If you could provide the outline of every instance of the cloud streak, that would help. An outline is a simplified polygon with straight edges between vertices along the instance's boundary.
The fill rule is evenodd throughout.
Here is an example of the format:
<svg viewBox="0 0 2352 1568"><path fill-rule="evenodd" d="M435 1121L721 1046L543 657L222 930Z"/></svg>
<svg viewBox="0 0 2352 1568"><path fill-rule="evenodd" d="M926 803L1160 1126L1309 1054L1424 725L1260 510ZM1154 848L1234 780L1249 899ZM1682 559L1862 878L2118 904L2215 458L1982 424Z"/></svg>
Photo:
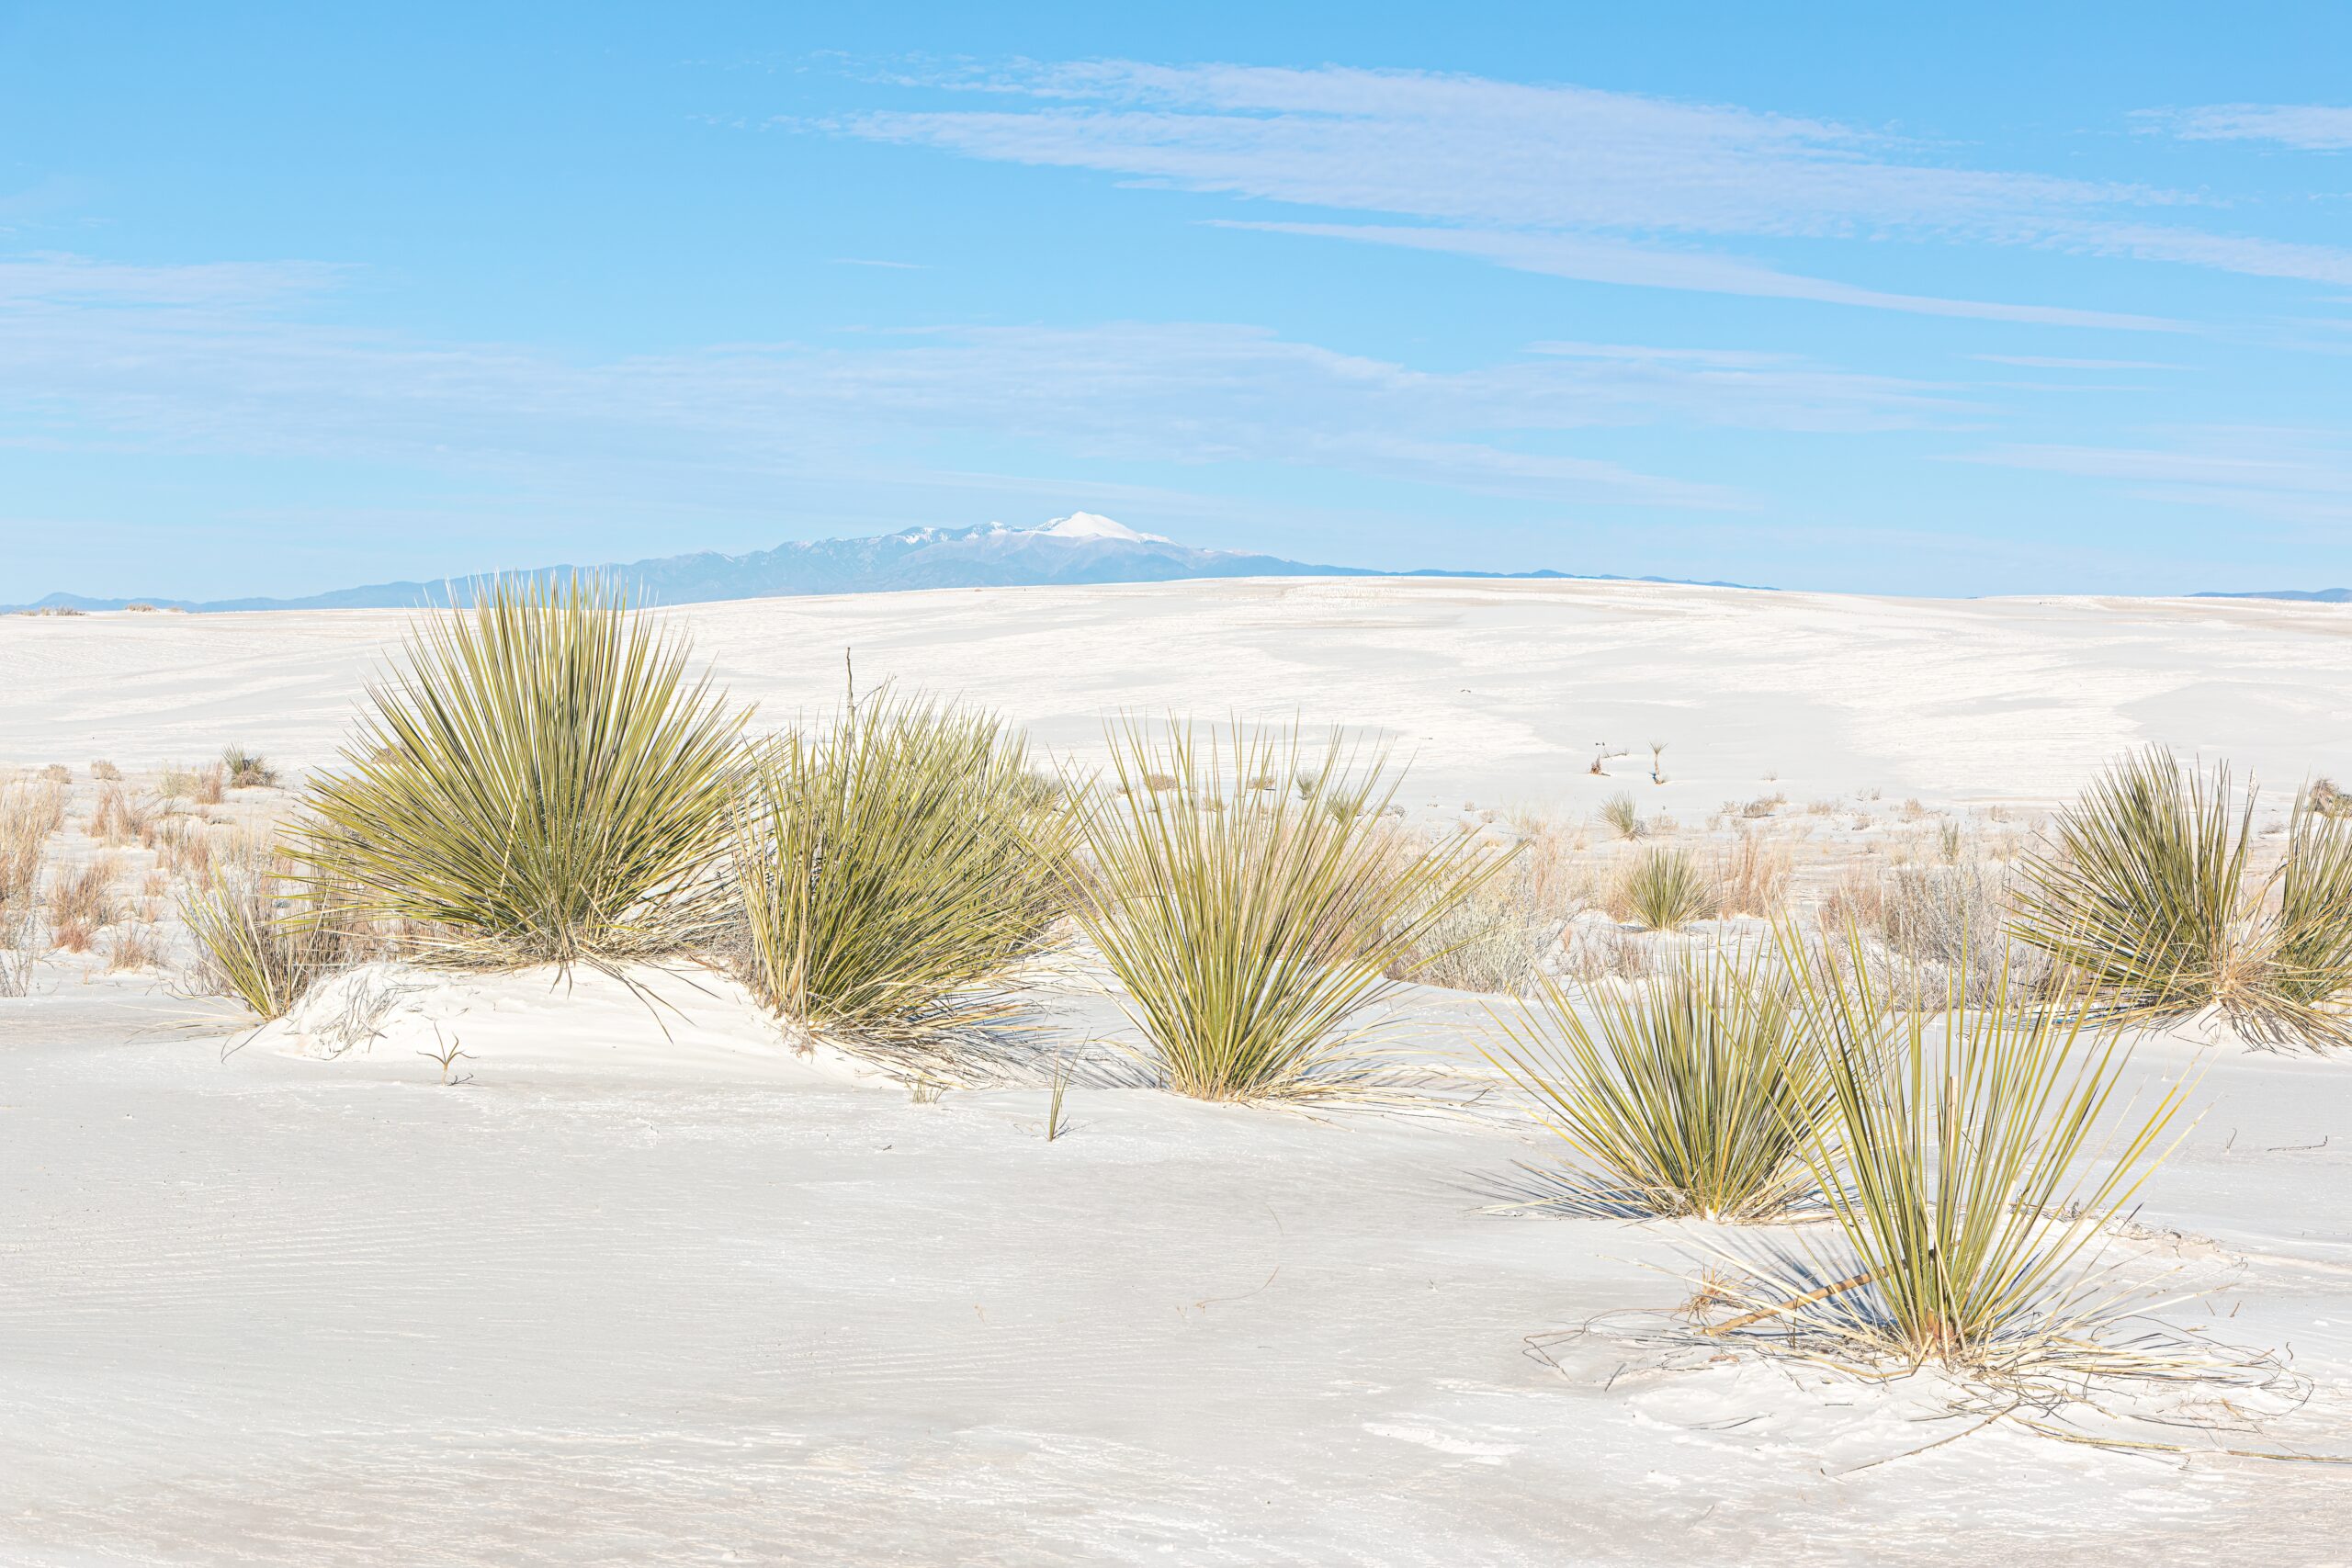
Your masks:
<svg viewBox="0 0 2352 1568"><path fill-rule="evenodd" d="M1745 503L1724 485L1645 472L1575 450L1579 432L1653 423L1820 433L1957 426L1982 412L1951 388L1838 370L1789 356L1562 343L1465 369L1432 373L1223 322L1111 322L1084 327L972 326L860 334L845 342L734 344L588 364L496 343L435 343L311 320L333 269L119 267L70 257L0 263L0 400L13 446L54 450L235 454L401 462L438 468L539 471L581 460L670 476L683 464L770 475L839 473L846 467L968 468L971 446L1050 464L1101 458L1187 467L1268 465L1549 502L1721 510Z"/></svg>
<svg viewBox="0 0 2352 1568"><path fill-rule="evenodd" d="M1893 240L2033 247L2330 284L2352 282L2352 251L2225 233L2151 217L2199 207L2199 198L2147 186L1955 166L1915 143L1831 122L1568 85L1544 86L1417 72L1100 62L1035 66L932 83L983 95L1006 107L861 113L822 122L831 132L999 162L1092 170L1145 185L1404 220L1381 223L1272 220L1253 227L1471 255L1519 268L1589 280L1808 300L1871 309L2034 323L2148 330L2174 324L2144 317L2041 304L1928 298L1794 275L1748 259L1679 248L1661 240Z"/></svg>
<svg viewBox="0 0 2352 1568"><path fill-rule="evenodd" d="M2230 104L2199 107L2182 111L2144 111L2138 118L2150 129L2164 129L2187 141L2261 141L2301 151L2352 151L2352 106Z"/></svg>

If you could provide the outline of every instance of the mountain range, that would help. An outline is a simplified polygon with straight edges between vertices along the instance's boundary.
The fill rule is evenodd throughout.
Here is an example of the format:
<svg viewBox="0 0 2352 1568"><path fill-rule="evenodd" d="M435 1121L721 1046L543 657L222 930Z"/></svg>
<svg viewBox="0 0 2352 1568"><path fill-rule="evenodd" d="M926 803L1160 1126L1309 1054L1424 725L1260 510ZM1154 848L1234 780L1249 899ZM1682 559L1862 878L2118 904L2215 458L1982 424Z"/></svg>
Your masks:
<svg viewBox="0 0 2352 1568"><path fill-rule="evenodd" d="M1577 575L1552 570L1498 573L1428 570L1401 573L1294 561L1272 556L1198 548L1135 530L1098 514L1080 511L1034 528L1010 528L997 523L957 529L925 527L868 537L788 542L771 549L739 555L701 552L582 569L562 565L439 581L377 583L296 598L249 598L197 602L155 597L96 598L59 592L18 610L119 610L136 603L160 609L213 612L341 608L406 608L426 604L469 604L484 586L501 578L536 580L593 569L627 585L639 603L673 604L761 597L967 587L1141 582L1185 579L1273 576L1396 576L1560 578ZM1614 581L1664 581L1679 580L1611 578Z"/></svg>
<svg viewBox="0 0 2352 1568"><path fill-rule="evenodd" d="M2243 598L2321 603L2352 603L2352 589L2340 587L2322 590L2289 590L2216 592L2200 592L2190 596L2203 598Z"/></svg>

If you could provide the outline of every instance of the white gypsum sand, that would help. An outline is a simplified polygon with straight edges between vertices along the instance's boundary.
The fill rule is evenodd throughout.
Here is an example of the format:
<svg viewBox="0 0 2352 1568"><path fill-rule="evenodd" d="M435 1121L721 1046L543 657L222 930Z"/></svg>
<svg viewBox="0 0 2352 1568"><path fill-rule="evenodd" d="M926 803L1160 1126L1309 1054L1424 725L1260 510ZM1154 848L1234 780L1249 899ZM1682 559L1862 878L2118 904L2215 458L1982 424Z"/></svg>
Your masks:
<svg viewBox="0 0 2352 1568"><path fill-rule="evenodd" d="M1100 755L1102 716L1115 711L1343 724L1390 739L1415 768L1410 798L1554 799L1587 812L1627 781L1641 784L1644 809L1702 810L1776 786L1797 798L1877 787L1892 799L2056 801L2120 751L2149 739L2225 755L2273 784L2292 785L2310 769L2352 771L2352 623L2339 605L2235 601L2073 598L1930 601L1626 583L1372 579L1213 581L1110 587L987 589L731 602L684 609L701 656L772 725L839 700L845 648L865 689L887 680L994 706L1046 747ZM299 768L331 759L368 678L410 620L404 612L0 617L0 762L45 763L85 750L127 765L209 758L231 739ZM1667 739L1665 787L1647 785L1649 740ZM1601 743L1623 753L1600 780L1585 771Z"/></svg>
<svg viewBox="0 0 2352 1568"><path fill-rule="evenodd" d="M1039 965L1040 1043L1082 1058L1050 1144L1046 1085L944 1092L933 1104L829 1052L804 1058L732 982L706 971L443 976L377 969L258 1032L153 971L48 954L28 998L1 999L0 1562L1636 1564L1689 1558L1745 1562L2337 1561L2352 1528L2352 1471L2319 1464L2098 1451L1980 1423L1937 1374L1876 1386L1741 1352L1659 1355L1654 1342L1723 1230L1492 1213L1553 1145L1496 1104L1460 1116L1207 1106L1125 1083L1106 1064L1125 1026L1083 964ZM1338 581L952 592L703 606L675 612L769 724L834 699L846 643L861 681L967 694L1076 750L1118 708L1384 726L1417 759L1412 803L1549 801L1579 817L1622 788L1694 844L1726 800L1838 795L1837 815L1758 824L1920 849L1952 807L2063 798L2119 750L2147 739L2231 757L2281 786L2347 765L2346 619L2334 607L2074 601L1925 604L1623 585ZM2226 1347L2290 1353L2309 1400L2222 1386L2095 1430L2199 1445L2352 1454L2352 1062L2222 1049L2206 1053L2205 1117L2113 1246L2126 1275L2209 1292L2155 1314ZM0 621L0 733L12 761L74 770L73 817L52 852L89 858L87 760L205 761L232 739L294 769L325 761L401 616L347 614ZM1413 1049L1469 1079L1476 998L1415 989ZM2179 1074L2199 1055L2189 1031L2147 1038L2134 1077ZM215 815L251 820L281 797L234 790ZM1652 738L1668 739L1666 786L1645 780ZM1586 773L1596 739L1636 753Z"/></svg>

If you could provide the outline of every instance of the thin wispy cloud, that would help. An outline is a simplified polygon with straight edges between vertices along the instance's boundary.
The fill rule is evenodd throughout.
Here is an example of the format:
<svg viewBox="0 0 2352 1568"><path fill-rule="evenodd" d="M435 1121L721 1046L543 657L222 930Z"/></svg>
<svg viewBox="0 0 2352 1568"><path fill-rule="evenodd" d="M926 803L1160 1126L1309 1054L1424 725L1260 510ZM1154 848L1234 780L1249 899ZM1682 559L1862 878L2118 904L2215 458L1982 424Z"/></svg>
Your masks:
<svg viewBox="0 0 2352 1568"><path fill-rule="evenodd" d="M2184 366L2154 361L1980 353L1967 355L1971 360L2020 367L2093 371L2143 370L2182 370Z"/></svg>
<svg viewBox="0 0 2352 1568"><path fill-rule="evenodd" d="M2231 104L2205 106L2178 111L2145 111L2135 117L2145 130L2167 131L2185 140L2264 141L2296 150L2327 152L2352 151L2352 106Z"/></svg>
<svg viewBox="0 0 2352 1568"><path fill-rule="evenodd" d="M1815 301L1932 316L2057 326L2146 331L2182 331L2182 323L2145 315L2043 306L2009 304L1885 292L1784 272L1731 256L1570 235L1407 226L1345 225L1270 221L1215 220L1229 227L1355 241L1476 257L1521 271L1626 286Z"/></svg>
<svg viewBox="0 0 2352 1568"><path fill-rule="evenodd" d="M1288 232L1469 254L1522 269L1600 281L1803 299L1873 309L2066 325L2142 328L2168 323L2052 302L1943 299L1864 288L1661 241L1889 240L2041 248L2335 284L2352 282L2352 250L2266 240L2187 220L2202 198L2154 186L1964 166L1930 147L1836 122L1568 85L1542 86L1422 72L1100 62L1029 66L932 81L989 96L990 107L865 112L823 122L833 132L993 161L1094 170L1144 185L1413 221L1407 224L1273 220Z"/></svg>
<svg viewBox="0 0 2352 1568"><path fill-rule="evenodd" d="M1963 461L2117 483L2138 500L2224 510L2233 513L2331 533L2352 519L2352 448L2339 432L2223 428L2165 431L2161 445L2125 446L2052 444L2013 444L1966 456Z"/></svg>
<svg viewBox="0 0 2352 1568"><path fill-rule="evenodd" d="M668 482L675 464L707 464L764 473L814 473L923 450L955 434L1074 459L1103 457L1182 465L1266 464L1440 486L1471 493L1711 510L1745 504L1736 489L1658 473L1566 448L1577 432L1655 423L1822 433L1962 426L1981 413L1952 388L1841 371L1788 355L1556 343L1471 368L1434 373L1226 322L1110 323L1083 328L969 326L860 335L849 343L738 344L585 364L510 344L432 342L315 321L304 310L324 285L316 269L121 267L56 257L0 265L0 401L13 445L48 449L236 453L530 469L588 449L602 465L639 463Z"/></svg>

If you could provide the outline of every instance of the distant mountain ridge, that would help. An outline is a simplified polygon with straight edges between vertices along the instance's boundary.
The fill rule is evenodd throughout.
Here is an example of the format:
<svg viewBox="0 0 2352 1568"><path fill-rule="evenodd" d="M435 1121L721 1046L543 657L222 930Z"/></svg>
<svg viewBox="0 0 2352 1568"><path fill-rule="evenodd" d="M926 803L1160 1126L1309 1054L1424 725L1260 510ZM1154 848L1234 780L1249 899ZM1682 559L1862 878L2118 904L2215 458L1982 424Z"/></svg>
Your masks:
<svg viewBox="0 0 2352 1568"><path fill-rule="evenodd" d="M2321 590L2222 591L2199 592L2189 596L2202 598L2243 598L2317 603L2352 603L2352 589L2339 587Z"/></svg>
<svg viewBox="0 0 2352 1568"><path fill-rule="evenodd" d="M120 610L131 604L199 612L353 608L407 608L427 604L469 604L494 580L538 580L594 570L626 583L640 603L675 604L751 598L948 588L1116 583L1260 576L1410 576L1559 579L1573 575L1554 570L1506 573L1425 570L1403 573L1299 562L1265 555L1198 548L1129 528L1099 514L1078 512L1035 528L1015 529L996 523L958 529L925 527L867 537L793 542L742 555L701 552L589 568L559 565L503 573L479 573L438 582L401 581L373 584L296 598L250 598L198 602L156 598L98 598L59 592L17 609ZM1609 581L1669 581L1677 580L1613 578Z"/></svg>

